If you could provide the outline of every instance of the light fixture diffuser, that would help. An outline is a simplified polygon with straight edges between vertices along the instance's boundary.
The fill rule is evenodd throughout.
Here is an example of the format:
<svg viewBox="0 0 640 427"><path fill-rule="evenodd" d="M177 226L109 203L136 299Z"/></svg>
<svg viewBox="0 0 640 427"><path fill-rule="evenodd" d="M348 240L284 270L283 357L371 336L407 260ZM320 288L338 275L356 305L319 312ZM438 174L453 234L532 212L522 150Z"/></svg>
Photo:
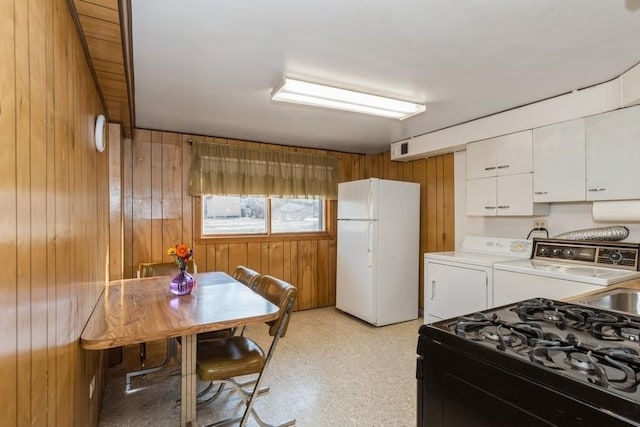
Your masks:
<svg viewBox="0 0 640 427"><path fill-rule="evenodd" d="M283 83L275 88L272 94L272 100L286 102L343 110L386 117L402 120L425 111L424 105L353 91L288 78L284 78Z"/></svg>

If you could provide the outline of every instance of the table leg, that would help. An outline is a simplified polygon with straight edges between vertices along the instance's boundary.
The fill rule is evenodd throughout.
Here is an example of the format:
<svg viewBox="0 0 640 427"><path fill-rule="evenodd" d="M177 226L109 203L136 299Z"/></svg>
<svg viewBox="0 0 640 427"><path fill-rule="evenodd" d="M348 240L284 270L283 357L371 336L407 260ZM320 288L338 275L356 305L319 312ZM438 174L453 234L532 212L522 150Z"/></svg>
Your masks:
<svg viewBox="0 0 640 427"><path fill-rule="evenodd" d="M197 389L196 361L197 339L197 334L182 336L182 361L181 384L181 426L186 427L193 427L197 426L196 417L196 397Z"/></svg>

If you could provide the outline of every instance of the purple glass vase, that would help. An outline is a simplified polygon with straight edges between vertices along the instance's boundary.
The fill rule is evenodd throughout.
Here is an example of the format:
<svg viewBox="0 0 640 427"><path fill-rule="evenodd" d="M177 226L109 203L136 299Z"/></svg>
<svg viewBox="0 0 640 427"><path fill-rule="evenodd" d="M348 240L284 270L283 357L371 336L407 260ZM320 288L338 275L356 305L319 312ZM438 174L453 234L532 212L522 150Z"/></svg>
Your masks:
<svg viewBox="0 0 640 427"><path fill-rule="evenodd" d="M194 278L185 270L181 269L177 275L173 277L170 283L170 292L175 295L187 295L191 293L195 286L196 282Z"/></svg>

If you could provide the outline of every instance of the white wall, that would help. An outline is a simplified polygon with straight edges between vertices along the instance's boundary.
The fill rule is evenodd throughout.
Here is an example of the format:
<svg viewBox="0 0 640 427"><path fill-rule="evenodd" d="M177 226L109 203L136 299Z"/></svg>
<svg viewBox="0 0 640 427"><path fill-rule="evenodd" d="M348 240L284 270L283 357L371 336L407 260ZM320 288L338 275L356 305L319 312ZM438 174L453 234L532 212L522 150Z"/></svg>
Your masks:
<svg viewBox="0 0 640 427"><path fill-rule="evenodd" d="M455 207L455 248L459 249L465 236L468 235L477 235L479 236L488 235L485 229L485 221L483 217L471 217L466 215L466 151L459 151L454 153L454 177Z"/></svg>
<svg viewBox="0 0 640 427"><path fill-rule="evenodd" d="M460 247L462 241L466 235L480 235L517 238L525 238L532 227L533 217L471 217L466 215L466 151L461 151L454 154L455 223L456 249ZM580 229L618 225L623 225L630 229L630 236L624 241L635 242L640 242L640 222L627 223L613 222L594 222L591 212L592 204L586 202L582 203L550 203L550 212L548 216L548 226L550 237L562 233ZM534 233L532 237L544 237L544 233Z"/></svg>

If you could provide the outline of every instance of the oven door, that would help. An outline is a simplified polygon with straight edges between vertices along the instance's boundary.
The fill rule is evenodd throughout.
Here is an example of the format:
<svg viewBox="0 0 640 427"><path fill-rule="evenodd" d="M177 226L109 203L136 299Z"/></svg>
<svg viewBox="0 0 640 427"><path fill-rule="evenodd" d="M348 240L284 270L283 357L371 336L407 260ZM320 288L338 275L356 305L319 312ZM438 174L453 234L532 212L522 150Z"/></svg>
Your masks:
<svg viewBox="0 0 640 427"><path fill-rule="evenodd" d="M598 404L603 399L602 392L570 379L518 359L506 356L495 350L477 348L478 354L468 352L478 346L450 334L441 333L434 337L427 336L436 329L427 330L426 326L421 329L418 347L418 364L417 368L418 386L418 426L426 427L451 426L505 427L518 426L640 426L640 412L624 402L620 402L630 413L618 416L613 409L617 407L614 396L604 396L607 405ZM452 341L469 348L456 348L445 341Z"/></svg>

